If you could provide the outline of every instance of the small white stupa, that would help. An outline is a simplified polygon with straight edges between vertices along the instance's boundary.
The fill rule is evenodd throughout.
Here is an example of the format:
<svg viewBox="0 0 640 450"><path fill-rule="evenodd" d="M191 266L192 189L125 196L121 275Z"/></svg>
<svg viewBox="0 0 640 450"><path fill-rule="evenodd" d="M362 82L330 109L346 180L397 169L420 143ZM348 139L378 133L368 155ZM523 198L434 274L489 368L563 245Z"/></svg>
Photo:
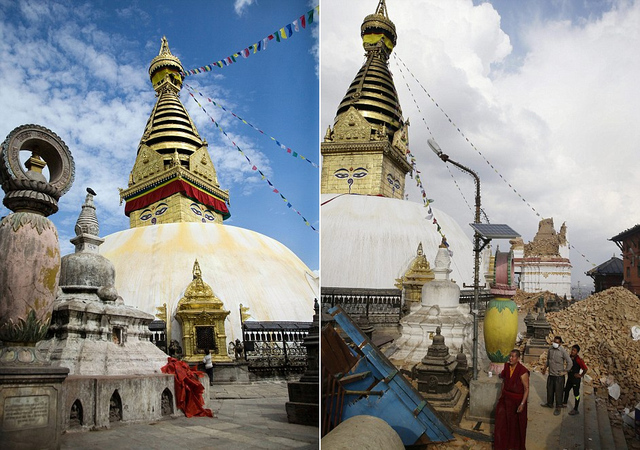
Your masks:
<svg viewBox="0 0 640 450"><path fill-rule="evenodd" d="M439 247L434 264L434 280L426 283L422 289L422 300L420 308L406 316L400 321L401 329L401 336L388 351L389 357L398 367L409 369L421 361L426 353L437 328L441 327L441 333L451 351L457 354L463 347L463 352L469 357L472 351L473 317L469 312L468 306L460 304L460 287L449 279L451 260L449 251L444 243Z"/></svg>

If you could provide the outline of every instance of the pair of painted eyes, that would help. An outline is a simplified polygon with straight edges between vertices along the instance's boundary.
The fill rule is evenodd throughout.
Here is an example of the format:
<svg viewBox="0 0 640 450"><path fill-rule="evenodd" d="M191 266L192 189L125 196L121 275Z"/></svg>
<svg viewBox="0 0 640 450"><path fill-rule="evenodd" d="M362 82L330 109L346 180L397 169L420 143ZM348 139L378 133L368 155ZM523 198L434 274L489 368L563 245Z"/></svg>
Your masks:
<svg viewBox="0 0 640 450"><path fill-rule="evenodd" d="M362 178L366 176L367 176L368 172L366 169L362 168L357 168L359 169L355 169L355 171L352 175L353 178ZM345 169L340 169L334 173L334 177L341 179L348 178L349 174L347 170Z"/></svg>
<svg viewBox="0 0 640 450"><path fill-rule="evenodd" d="M399 181L392 179L389 175L387 178L389 184L393 187L397 189L400 189L400 186Z"/></svg>
<svg viewBox="0 0 640 450"><path fill-rule="evenodd" d="M163 214L167 211L168 207L168 206L164 205L160 205L156 210L155 213L148 209L143 211L140 217L140 220L145 221L150 219L153 215L158 216L159 216Z"/></svg>
<svg viewBox="0 0 640 450"><path fill-rule="evenodd" d="M195 214L199 216L204 216L207 220L212 221L216 218L213 215L210 211L206 210L204 212L202 211L198 208L192 205L191 209L194 213Z"/></svg>

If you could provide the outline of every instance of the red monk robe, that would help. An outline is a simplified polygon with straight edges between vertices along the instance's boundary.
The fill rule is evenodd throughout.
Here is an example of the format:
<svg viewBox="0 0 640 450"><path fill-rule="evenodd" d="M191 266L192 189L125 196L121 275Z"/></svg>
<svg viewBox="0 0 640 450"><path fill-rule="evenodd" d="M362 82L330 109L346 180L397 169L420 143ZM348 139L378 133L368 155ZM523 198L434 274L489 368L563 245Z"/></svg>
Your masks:
<svg viewBox="0 0 640 450"><path fill-rule="evenodd" d="M497 450L525 450L527 421L527 401L523 399L525 392L525 387L522 379L522 375L526 374L527 384L528 382L529 371L519 362L517 362L512 374L510 363L505 364L504 368L500 376L503 380L503 384L501 396L496 407L494 435L494 448ZM521 411L517 412L520 405L522 405Z"/></svg>
<svg viewBox="0 0 640 450"><path fill-rule="evenodd" d="M194 371L190 369L189 365L182 361L169 357L168 364L161 368L162 373L173 374L175 378L176 407L184 412L186 417L200 416L201 417L213 417L212 411L204 407L203 393L205 389L197 377L204 374L202 372Z"/></svg>

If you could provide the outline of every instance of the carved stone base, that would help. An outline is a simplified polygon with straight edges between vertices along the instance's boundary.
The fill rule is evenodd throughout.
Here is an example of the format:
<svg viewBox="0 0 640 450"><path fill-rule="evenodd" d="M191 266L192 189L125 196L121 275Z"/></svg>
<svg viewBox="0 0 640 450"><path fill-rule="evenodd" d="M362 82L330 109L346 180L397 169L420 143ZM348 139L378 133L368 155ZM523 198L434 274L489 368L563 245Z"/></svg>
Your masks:
<svg viewBox="0 0 640 450"><path fill-rule="evenodd" d="M539 356L547 351L549 347L545 341L539 340L531 339L526 345L523 358L523 362L526 363L536 362L539 360ZM536 341L541 341L537 343Z"/></svg>
<svg viewBox="0 0 640 450"><path fill-rule="evenodd" d="M438 413L452 423L458 424L465 412L467 405L467 400L469 393L468 388L458 381L450 391L444 394L421 394Z"/></svg>
<svg viewBox="0 0 640 450"><path fill-rule="evenodd" d="M482 421L488 423L494 423L495 419L495 408L500 395L502 384L502 380L496 376L490 377L480 377L476 380L470 381L470 391L469 412L467 417L472 420Z"/></svg>
<svg viewBox="0 0 640 450"><path fill-rule="evenodd" d="M109 428L118 423L154 422L161 419L165 416L182 415L181 411L176 408L175 399L174 376L166 374L149 374L151 375L111 376L69 376L63 385L64 397L62 401L62 422L63 430L76 431ZM208 378L204 373L205 387L208 388ZM209 395L207 388L204 395L206 401ZM205 402L205 407L209 407L208 402Z"/></svg>
<svg viewBox="0 0 640 450"><path fill-rule="evenodd" d="M68 369L38 364L22 364L16 363L9 365L3 362L0 366L0 441L2 448L7 450L28 448L51 449L58 449L60 445L59 437L62 431L62 384L68 373ZM17 354L23 357L34 354L26 350Z"/></svg>

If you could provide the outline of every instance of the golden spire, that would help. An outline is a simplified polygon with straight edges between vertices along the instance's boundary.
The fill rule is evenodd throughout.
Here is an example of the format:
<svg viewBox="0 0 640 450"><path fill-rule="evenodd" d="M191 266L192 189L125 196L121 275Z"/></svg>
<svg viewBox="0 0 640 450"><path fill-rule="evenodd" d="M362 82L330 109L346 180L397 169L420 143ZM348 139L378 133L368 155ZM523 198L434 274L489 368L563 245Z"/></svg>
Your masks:
<svg viewBox="0 0 640 450"><path fill-rule="evenodd" d="M407 159L408 148L408 121L404 120L394 83L389 67L389 57L397 41L395 25L388 16L385 0L379 0L375 13L366 16L361 26L361 33L366 59L350 85L337 110L333 129L327 131L321 149L323 158L322 181L322 193L347 193L385 196L399 199L404 198L405 175L412 169Z"/></svg>
<svg viewBox="0 0 640 450"><path fill-rule="evenodd" d="M172 83L179 91L182 85L182 74L184 70L180 60L172 54L169 48L168 42L165 36L163 36L159 53L151 62L149 69L149 74L152 83L157 92L164 79L168 75Z"/></svg>
<svg viewBox="0 0 640 450"><path fill-rule="evenodd" d="M342 114L348 111L351 106L355 107L370 123L385 127L386 135L392 136L402 125L402 114L393 79L388 67L388 59L396 43L397 37L394 23L388 18L385 1L380 0L375 13L365 17L361 27L361 35L366 53L366 61L355 77L338 108L336 119Z"/></svg>
<svg viewBox="0 0 640 450"><path fill-rule="evenodd" d="M388 57L396 43L397 37L395 25L389 18L387 11L385 0L380 0L375 13L365 17L361 27L361 35L363 39L363 45L366 51L372 50L380 41L384 46Z"/></svg>
<svg viewBox="0 0 640 450"><path fill-rule="evenodd" d="M126 201L125 213L130 219L130 227L137 227L164 223L187 222L220 223L230 215L227 205L229 200L228 192L220 188L215 169L208 151L208 144L199 134L179 96L182 85L183 68L180 59L171 53L167 39L163 36L159 53L150 63L149 74L157 99L142 136L137 153L136 161L130 175L128 188L120 192L121 199Z"/></svg>

